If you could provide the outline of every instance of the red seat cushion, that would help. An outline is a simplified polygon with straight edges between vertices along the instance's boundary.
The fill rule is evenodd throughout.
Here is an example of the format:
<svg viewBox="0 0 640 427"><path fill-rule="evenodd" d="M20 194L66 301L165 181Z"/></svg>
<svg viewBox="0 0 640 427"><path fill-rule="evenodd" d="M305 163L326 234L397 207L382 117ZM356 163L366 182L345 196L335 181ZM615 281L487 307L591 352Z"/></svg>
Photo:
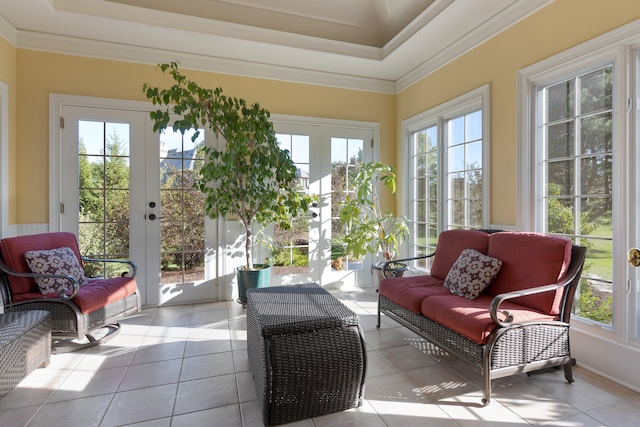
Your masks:
<svg viewBox="0 0 640 427"><path fill-rule="evenodd" d="M420 313L434 321L466 337L479 344L485 344L489 335L497 326L491 319L489 308L492 297L484 294L473 300L468 300L463 297L449 294L450 295L434 295L423 299L420 306ZM514 316L514 322L523 322L537 320L541 321L554 320L555 316L548 315L508 301L500 305L500 310L507 310ZM505 315L499 314L500 320L504 320Z"/></svg>
<svg viewBox="0 0 640 427"><path fill-rule="evenodd" d="M469 248L474 249L482 254L486 254L490 235L484 232L476 230L448 230L441 233L438 238L437 248L432 266L430 270L430 275L440 279L444 280L451 268L458 258L463 250Z"/></svg>
<svg viewBox="0 0 640 427"><path fill-rule="evenodd" d="M502 266L497 276L483 292L494 296L500 294L555 283L566 273L571 259L572 244L570 240L558 237L536 233L512 232L498 232L490 235L487 255L502 260ZM549 292L518 298L511 301L551 315L558 315L564 289L560 289L554 292Z"/></svg>
<svg viewBox="0 0 640 427"><path fill-rule="evenodd" d="M410 310L415 313L419 313L421 301L428 296L433 295L450 295L449 290L443 287L443 280L427 275L413 276L383 279L379 284L379 291L381 295L394 302Z"/></svg>
<svg viewBox="0 0 640 427"><path fill-rule="evenodd" d="M136 282L133 278L127 277L116 277L107 279L88 279L88 284L80 288L76 296L72 300L79 308L83 314L87 314L103 307L108 304L125 298L136 292L137 287ZM14 296L13 302L17 303L40 298L50 298L55 299L59 298L58 294L54 292L43 296L39 291L36 292L24 293Z"/></svg>
<svg viewBox="0 0 640 427"><path fill-rule="evenodd" d="M0 253L4 262L7 266L15 271L22 273L32 273L24 256L25 252L32 250L49 250L64 247L70 247L78 259L78 262L82 265L81 256L79 252L76 236L73 233L63 232L47 233L21 236L2 239L0 242ZM41 297L38 286L33 278L8 275L8 280L14 299L20 295L35 292Z"/></svg>
<svg viewBox="0 0 640 427"><path fill-rule="evenodd" d="M135 293L137 288L135 279L130 277L116 277L105 279L88 279L88 284L80 288L78 294L71 300L76 303L83 314L88 314L109 304L123 299Z"/></svg>

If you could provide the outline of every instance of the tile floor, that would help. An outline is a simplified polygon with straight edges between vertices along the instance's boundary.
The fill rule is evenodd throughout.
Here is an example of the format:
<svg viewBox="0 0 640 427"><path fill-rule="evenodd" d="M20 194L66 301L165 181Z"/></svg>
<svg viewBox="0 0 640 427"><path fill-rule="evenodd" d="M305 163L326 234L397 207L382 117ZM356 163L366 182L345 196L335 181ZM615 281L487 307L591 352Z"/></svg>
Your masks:
<svg viewBox="0 0 640 427"><path fill-rule="evenodd" d="M142 314L124 320L122 334L105 344L86 351L53 356L49 367L35 371L0 401L0 427L22 426L37 427L135 426L156 427L240 426L249 427L262 425L246 351L245 310L234 301L145 309ZM636 426L640 424L640 395L576 366L574 384L567 384L561 370L533 376L511 377L495 382L491 406L481 408L481 377L465 365L386 318L380 330L375 327L375 292L336 293L337 297L359 314L368 347L368 367L364 405L359 408L289 424L296 427L354 426L358 427L397 426L506 426L529 425L567 426Z"/></svg>

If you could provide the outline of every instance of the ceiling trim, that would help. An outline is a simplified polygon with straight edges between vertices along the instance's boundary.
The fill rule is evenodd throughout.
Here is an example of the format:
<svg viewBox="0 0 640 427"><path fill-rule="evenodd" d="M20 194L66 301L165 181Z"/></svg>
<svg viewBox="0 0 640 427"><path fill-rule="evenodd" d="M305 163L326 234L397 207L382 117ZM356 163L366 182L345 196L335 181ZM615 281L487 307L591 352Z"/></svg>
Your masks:
<svg viewBox="0 0 640 427"><path fill-rule="evenodd" d="M179 61L183 68L217 73L324 86L391 94L395 93L395 82L379 79L352 76L341 74L293 68L260 63L253 63L245 61L150 48L124 45L120 44L29 32L18 31L18 46L25 49L78 56L154 65L172 61Z"/></svg>
<svg viewBox="0 0 640 427"><path fill-rule="evenodd" d="M4 38L15 47L17 45L18 31L7 21L0 15L0 35Z"/></svg>
<svg viewBox="0 0 640 427"><path fill-rule="evenodd" d="M401 92L418 81L461 56L491 38L497 35L533 13L543 8L555 0L547 0L543 2L536 2L520 0L486 23L468 34L454 43L446 49L433 56L397 80L396 85L396 92Z"/></svg>

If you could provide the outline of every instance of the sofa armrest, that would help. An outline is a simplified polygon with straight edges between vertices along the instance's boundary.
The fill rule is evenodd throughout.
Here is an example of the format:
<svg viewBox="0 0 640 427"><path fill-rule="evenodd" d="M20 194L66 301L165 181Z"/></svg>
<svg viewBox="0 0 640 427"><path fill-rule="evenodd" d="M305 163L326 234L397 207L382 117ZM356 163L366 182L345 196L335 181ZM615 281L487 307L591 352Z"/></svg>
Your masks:
<svg viewBox="0 0 640 427"><path fill-rule="evenodd" d="M382 274L384 278L388 278L386 274L387 268L388 265L392 263L404 262L408 261L412 261L420 259L424 259L429 258L435 256L435 252L429 254L421 255L414 257L405 258L399 259L394 259L384 262L381 267Z"/></svg>
<svg viewBox="0 0 640 427"><path fill-rule="evenodd" d="M69 287L58 290L59 298L63 300L67 300L71 299L76 296L79 289L79 284L76 278L72 276L68 275L54 275L50 274L30 273L24 273L13 270L6 265L4 261L0 260L0 270L6 274L18 277L44 278L50 278L65 279L69 281L71 286L72 292L69 296L67 293L70 289Z"/></svg>
<svg viewBox="0 0 640 427"><path fill-rule="evenodd" d="M506 320L501 321L498 317L499 306L503 301L524 296L536 294L545 292L554 291L565 286L566 284L557 283L559 284L553 284L540 286L501 294L498 295L493 298L490 304L490 314L493 321L501 327L508 327L512 325L513 317L509 311L505 310L500 312L506 316Z"/></svg>
<svg viewBox="0 0 640 427"><path fill-rule="evenodd" d="M125 259L100 259L85 257L83 255L82 260L85 262L97 262L120 263L127 264L131 267L132 273L132 278L136 278L135 277L137 273L137 267L135 263L133 261Z"/></svg>

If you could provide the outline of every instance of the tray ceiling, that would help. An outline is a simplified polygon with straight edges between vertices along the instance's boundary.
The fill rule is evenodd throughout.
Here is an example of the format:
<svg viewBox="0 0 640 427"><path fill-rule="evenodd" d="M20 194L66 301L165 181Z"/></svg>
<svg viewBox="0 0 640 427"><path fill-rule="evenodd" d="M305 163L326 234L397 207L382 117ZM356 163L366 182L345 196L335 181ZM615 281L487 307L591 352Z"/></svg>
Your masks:
<svg viewBox="0 0 640 427"><path fill-rule="evenodd" d="M266 78L393 93L402 89L552 1L545 0L220 0L3 0L0 4L0 34L18 47L102 58L149 63L179 60L184 67Z"/></svg>

